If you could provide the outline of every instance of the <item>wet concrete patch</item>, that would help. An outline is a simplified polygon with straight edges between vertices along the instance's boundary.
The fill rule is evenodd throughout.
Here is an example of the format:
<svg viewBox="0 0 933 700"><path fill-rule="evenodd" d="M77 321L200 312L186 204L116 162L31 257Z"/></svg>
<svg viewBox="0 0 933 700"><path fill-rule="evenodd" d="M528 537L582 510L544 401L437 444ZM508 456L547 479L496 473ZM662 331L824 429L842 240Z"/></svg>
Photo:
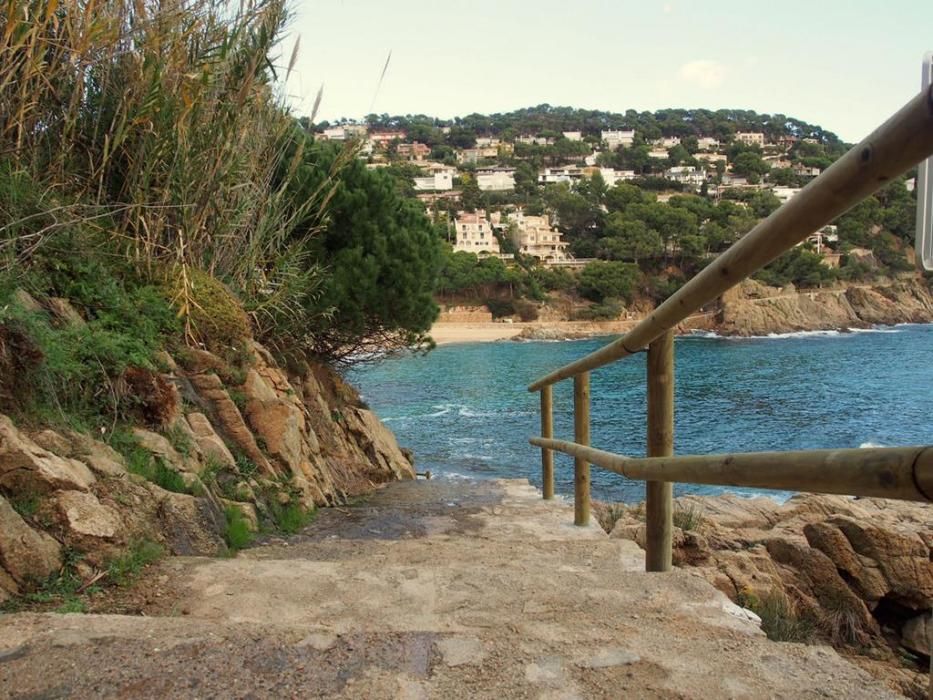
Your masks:
<svg viewBox="0 0 933 700"><path fill-rule="evenodd" d="M290 544L336 540L394 540L420 538L438 534L461 535L477 531L482 526L470 517L500 504L505 494L502 486L492 481L460 481L445 479L392 482L356 504L320 509L314 522L297 535L288 539ZM269 537L258 543L269 545L282 544L282 538Z"/></svg>

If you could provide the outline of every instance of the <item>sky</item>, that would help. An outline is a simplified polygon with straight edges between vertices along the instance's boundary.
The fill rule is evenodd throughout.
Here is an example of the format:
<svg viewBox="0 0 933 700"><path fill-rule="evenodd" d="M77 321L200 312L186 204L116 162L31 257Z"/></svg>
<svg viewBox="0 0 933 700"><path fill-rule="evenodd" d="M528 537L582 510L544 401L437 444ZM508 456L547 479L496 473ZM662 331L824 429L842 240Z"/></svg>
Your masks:
<svg viewBox="0 0 933 700"><path fill-rule="evenodd" d="M316 121L362 117L369 113L422 114L446 118L474 113L493 113L542 104L614 111L671 108L740 108L795 117L833 131L848 142L858 142L919 91L922 55L933 48L933 0L774 0L769 2L721 0L458 0L292 0L293 16L281 48L285 63L298 41L297 60L285 88L295 114L310 116L319 88L324 87ZM391 52L383 80L379 80Z"/></svg>

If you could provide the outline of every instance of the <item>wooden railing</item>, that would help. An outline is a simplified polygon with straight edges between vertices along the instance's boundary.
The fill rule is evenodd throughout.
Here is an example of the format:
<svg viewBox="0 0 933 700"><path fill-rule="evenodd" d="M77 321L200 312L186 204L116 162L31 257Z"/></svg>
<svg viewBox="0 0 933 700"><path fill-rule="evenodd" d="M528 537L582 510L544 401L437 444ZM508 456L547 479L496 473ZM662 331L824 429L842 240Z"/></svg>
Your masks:
<svg viewBox="0 0 933 700"><path fill-rule="evenodd" d="M672 511L672 485L677 482L842 494L933 502L933 447L880 448L747 453L698 456L673 456L674 412L674 330L684 319L791 248L897 176L933 154L933 87L918 94L890 119L715 260L625 335L592 353L555 370L531 384L528 390L541 392L541 437L531 438L531 443L542 448L543 498L554 497L554 450L574 457L574 523L585 527L590 521L590 464L646 482L646 570L663 571L671 569ZM590 371L647 349L647 458L628 457L590 448ZM574 442L553 439L553 384L571 377L574 383Z"/></svg>

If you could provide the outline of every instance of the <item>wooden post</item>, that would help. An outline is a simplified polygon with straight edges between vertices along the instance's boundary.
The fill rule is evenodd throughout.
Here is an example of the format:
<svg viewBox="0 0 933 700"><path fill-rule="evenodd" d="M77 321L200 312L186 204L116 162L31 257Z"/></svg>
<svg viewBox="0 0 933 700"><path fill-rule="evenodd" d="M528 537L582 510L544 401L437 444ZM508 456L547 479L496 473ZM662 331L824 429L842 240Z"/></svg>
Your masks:
<svg viewBox="0 0 933 700"><path fill-rule="evenodd" d="M552 386L542 387L540 394L541 418L541 436L547 438L553 438ZM553 453L550 449L542 448L541 452L542 466L543 498L548 501L554 498L554 458Z"/></svg>
<svg viewBox="0 0 933 700"><path fill-rule="evenodd" d="M647 455L652 458L673 455L674 334L670 329L649 345L647 361ZM647 481L646 486L646 570L657 572L670 571L672 563L672 482Z"/></svg>
<svg viewBox="0 0 933 700"><path fill-rule="evenodd" d="M590 445L590 379L589 372L584 372L574 376L574 428L575 442L582 445ZM574 524L578 526L588 526L590 521L590 465L584 458L575 458L574 463L575 468L574 473Z"/></svg>

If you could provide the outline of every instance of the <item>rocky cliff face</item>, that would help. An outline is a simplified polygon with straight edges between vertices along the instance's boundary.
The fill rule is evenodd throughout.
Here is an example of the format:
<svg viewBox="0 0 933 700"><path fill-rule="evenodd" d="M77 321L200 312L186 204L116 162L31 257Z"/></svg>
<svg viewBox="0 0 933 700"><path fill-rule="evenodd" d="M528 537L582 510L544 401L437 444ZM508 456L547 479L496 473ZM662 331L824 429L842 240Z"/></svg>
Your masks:
<svg viewBox="0 0 933 700"><path fill-rule="evenodd" d="M930 612L933 601L933 525L929 506L879 499L855 499L837 496L797 495L781 506L771 499L725 495L713 497L685 496L675 501L674 563L700 574L734 601L777 619L765 620L794 635L792 642L817 637L858 655L855 660L891 682L892 686L909 696L924 697L933 635ZM644 547L645 531L641 506L624 507L612 530L612 537L632 539ZM905 656L916 660L904 667Z"/></svg>
<svg viewBox="0 0 933 700"><path fill-rule="evenodd" d="M712 328L723 335L752 336L811 330L858 328L874 325L913 322L925 323L933 321L933 296L928 286L919 280L898 280L888 285L858 286L820 290L799 291L791 286L780 289L768 287L752 280L747 280L723 295Z"/></svg>
<svg viewBox="0 0 933 700"><path fill-rule="evenodd" d="M218 357L203 351L184 351L176 360L164 356L165 372L149 380L156 388L163 425L157 433L152 425L133 428L130 459L109 445L106 433L99 439L68 431L22 430L7 416L0 416L0 601L31 588L61 568L65 559L78 560L83 578L138 540L154 540L175 554L216 555L225 551L226 518L231 508L239 510L252 528L275 523L276 513L293 504L305 512L317 506L337 504L387 481L414 478L413 464L398 446L392 433L363 405L354 389L328 368L306 363L286 372L263 347L254 343L247 370L234 370ZM137 458L158 466L163 480L139 472ZM152 392L139 387L141 403L154 401ZM153 482L183 484L183 489L166 490Z"/></svg>

